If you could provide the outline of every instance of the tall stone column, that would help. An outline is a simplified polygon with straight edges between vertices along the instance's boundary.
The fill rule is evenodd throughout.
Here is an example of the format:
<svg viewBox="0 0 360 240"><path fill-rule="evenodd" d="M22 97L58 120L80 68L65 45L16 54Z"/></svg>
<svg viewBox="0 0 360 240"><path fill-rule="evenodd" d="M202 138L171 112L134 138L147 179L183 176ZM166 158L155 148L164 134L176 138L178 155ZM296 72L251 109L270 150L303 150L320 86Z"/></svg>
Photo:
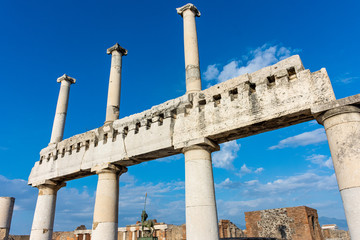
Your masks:
<svg viewBox="0 0 360 240"><path fill-rule="evenodd" d="M346 106L336 107L327 111L318 118L318 122L324 125L331 153L338 184L342 199L350 234L352 240L360 240L360 158L360 108L348 105Z"/></svg>
<svg viewBox="0 0 360 240"><path fill-rule="evenodd" d="M123 48L117 43L112 47L107 50L107 54L112 54L111 65L108 93L106 116L105 124L110 123L119 118L120 97L121 83L121 74L122 60L122 56L127 56L127 50Z"/></svg>
<svg viewBox="0 0 360 240"><path fill-rule="evenodd" d="M183 17L184 35L184 44L185 58L186 80L186 93L191 93L201 91L201 79L199 61L199 55L197 35L195 17L200 17L200 13L194 5L189 3L184 6L177 9L177 13Z"/></svg>
<svg viewBox="0 0 360 240"><path fill-rule="evenodd" d="M67 112L68 102L69 97L70 85L76 82L76 80L64 74L64 75L58 78L56 82L61 82L61 84L57 105L56 110L51 137L50 144L53 143L60 142L63 138L66 116Z"/></svg>
<svg viewBox="0 0 360 240"><path fill-rule="evenodd" d="M217 212L214 185L212 165L211 152L218 149L218 145L194 145L189 147L185 147L183 150L185 157L185 183L186 205L186 239L207 240L218 240L219 236Z"/></svg>
<svg viewBox="0 0 360 240"><path fill-rule="evenodd" d="M0 197L0 240L7 240L10 230L11 222L13 211L14 206L15 198L11 197Z"/></svg>
<svg viewBox="0 0 360 240"><path fill-rule="evenodd" d="M30 240L51 240L53 231L54 219L55 215L56 199L58 190L66 184L64 183L60 184L49 182L49 183L37 186L39 192L36 206L33 221L30 237Z"/></svg>
<svg viewBox="0 0 360 240"><path fill-rule="evenodd" d="M98 176L98 180L94 212L93 220L92 235L92 240L117 240L118 230L118 210L119 188L119 176L127 171L127 168L110 164L103 164L105 165L100 165L92 169L92 171L96 172Z"/></svg>

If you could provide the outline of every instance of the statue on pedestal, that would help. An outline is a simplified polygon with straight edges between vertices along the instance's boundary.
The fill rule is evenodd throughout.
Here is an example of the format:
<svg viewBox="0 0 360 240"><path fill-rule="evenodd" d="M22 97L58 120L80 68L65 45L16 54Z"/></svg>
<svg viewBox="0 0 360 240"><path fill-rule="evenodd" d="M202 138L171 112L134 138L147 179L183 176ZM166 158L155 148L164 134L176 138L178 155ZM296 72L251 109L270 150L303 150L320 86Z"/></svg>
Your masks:
<svg viewBox="0 0 360 240"><path fill-rule="evenodd" d="M142 211L141 218L141 229L142 233L140 238L137 239L142 240L155 240L159 239L157 237L153 237L153 234L155 230L154 225L155 225L155 221L153 220L147 220L148 216L145 209L146 208L146 204L147 192L145 196L145 201L144 210Z"/></svg>

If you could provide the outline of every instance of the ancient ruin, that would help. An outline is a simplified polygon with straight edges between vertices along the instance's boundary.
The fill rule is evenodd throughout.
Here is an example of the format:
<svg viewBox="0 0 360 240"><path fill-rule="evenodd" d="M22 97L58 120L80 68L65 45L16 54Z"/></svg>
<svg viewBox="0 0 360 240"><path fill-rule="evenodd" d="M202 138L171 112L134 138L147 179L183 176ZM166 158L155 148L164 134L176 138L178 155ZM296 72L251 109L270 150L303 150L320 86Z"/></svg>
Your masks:
<svg viewBox="0 0 360 240"><path fill-rule="evenodd" d="M211 152L219 150L220 143L269 131L315 119L325 127L352 240L360 240L360 207L358 203L360 198L360 164L358 160L360 155L360 94L342 99L336 100L329 78L324 68L313 73L304 68L299 56L294 56L250 74L245 74L206 89L202 91L195 19L201 14L194 5L188 4L176 10L183 17L184 27L186 94L156 106L144 112L120 119L119 114L122 57L128 52L117 44L107 51L112 55L107 107L105 124L96 129L62 140L63 136L70 85L76 80L65 75L58 79L61 85L50 144L40 151L40 160L36 162L30 174L28 184L39 189L30 240L49 240L52 236L57 192L67 181L96 174L98 178L92 230L92 240L117 240L118 216L119 176L127 171L127 167L147 161L182 153L185 155L185 178L187 239L192 240L204 239L209 240L219 239L218 222L212 169Z"/></svg>
<svg viewBox="0 0 360 240"><path fill-rule="evenodd" d="M284 208L263 210L261 211L245 212L246 232L247 237L270 237L278 239L282 239L303 240L307 239L312 240L324 240L318 220L317 210L308 207L302 206L300 207Z"/></svg>
<svg viewBox="0 0 360 240"><path fill-rule="evenodd" d="M246 229L241 229L229 220L221 219L218 223L220 240L278 240L282 239L293 240L299 239L302 240L351 240L347 231L343 230L339 230L335 224L322 225L321 230L317 217L317 210L304 206L296 207L264 210L245 213L246 219ZM160 240L186 240L186 224L178 225L174 225L155 221L154 226L155 230L153 236ZM91 240L92 229L86 229L85 225L81 225L71 232L53 232L52 240ZM142 232L141 222L137 220L137 223L123 227L118 227L118 240L140 240ZM29 235L11 235L9 240L29 240Z"/></svg>
<svg viewBox="0 0 360 240"><path fill-rule="evenodd" d="M0 240L7 240L9 235L10 230L11 222L13 211L14 206L15 198L11 197L0 197Z"/></svg>

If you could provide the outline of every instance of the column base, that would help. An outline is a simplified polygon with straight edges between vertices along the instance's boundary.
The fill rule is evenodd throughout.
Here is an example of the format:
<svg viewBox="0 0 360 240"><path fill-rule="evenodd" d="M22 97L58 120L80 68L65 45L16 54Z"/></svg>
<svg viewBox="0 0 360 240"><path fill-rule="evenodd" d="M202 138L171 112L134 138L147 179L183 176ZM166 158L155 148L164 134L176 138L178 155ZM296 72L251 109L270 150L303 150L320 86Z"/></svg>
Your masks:
<svg viewBox="0 0 360 240"><path fill-rule="evenodd" d="M102 222L93 224L97 226L93 226L92 234L91 239L94 240L117 240L118 228L118 223L108 222L100 223Z"/></svg>
<svg viewBox="0 0 360 240"><path fill-rule="evenodd" d="M208 206L195 206L191 207L187 206L186 209L186 230L187 236L191 237L191 239L204 240L218 240L219 238L218 226L217 221L217 217L216 206L212 205Z"/></svg>
<svg viewBox="0 0 360 240"><path fill-rule="evenodd" d="M6 228L0 228L0 240L7 239L8 238L9 230Z"/></svg>
<svg viewBox="0 0 360 240"><path fill-rule="evenodd" d="M42 229L36 230L32 229L34 230L31 230L30 240L51 240L52 238L52 236L53 230Z"/></svg>
<svg viewBox="0 0 360 240"><path fill-rule="evenodd" d="M359 203L360 199L360 187L354 187L356 188L352 188L341 190L341 195L344 207L346 217L350 234L352 240L360 240L360 227L359 229L360 223L360 207Z"/></svg>

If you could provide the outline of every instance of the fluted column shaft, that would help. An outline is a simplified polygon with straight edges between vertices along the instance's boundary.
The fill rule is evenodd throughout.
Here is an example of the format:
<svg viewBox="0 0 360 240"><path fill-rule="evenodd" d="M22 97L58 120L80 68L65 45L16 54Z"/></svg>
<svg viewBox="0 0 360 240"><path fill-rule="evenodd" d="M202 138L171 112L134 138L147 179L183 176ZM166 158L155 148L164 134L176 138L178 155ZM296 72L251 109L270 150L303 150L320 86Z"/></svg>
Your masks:
<svg viewBox="0 0 360 240"><path fill-rule="evenodd" d="M36 206L33 221L30 237L30 240L51 240L52 238L53 229L55 213L56 202L57 192L62 186L65 186L65 184L45 184L37 186L39 192Z"/></svg>
<svg viewBox="0 0 360 240"><path fill-rule="evenodd" d="M178 14L183 17L184 39L185 66L186 74L186 93L191 93L201 91L201 78L199 62L199 55L196 25L195 17L200 17L200 13L195 6L191 4L186 5L177 9Z"/></svg>
<svg viewBox="0 0 360 240"><path fill-rule="evenodd" d="M9 234L11 223L15 198L11 197L0 197L0 240L7 240Z"/></svg>
<svg viewBox="0 0 360 240"><path fill-rule="evenodd" d="M64 130L65 124L69 98L70 86L71 84L76 82L76 80L66 75L64 75L56 80L58 81L56 82L61 82L61 85L58 98L55 117L54 119L52 131L50 143L54 143L62 141L63 137Z"/></svg>
<svg viewBox="0 0 360 240"><path fill-rule="evenodd" d="M344 106L329 110L322 115L318 120L318 121L324 125L331 153L338 184L342 199L350 234L352 240L360 240L360 174L360 109L354 106Z"/></svg>
<svg viewBox="0 0 360 240"><path fill-rule="evenodd" d="M109 80L108 95L107 102L106 117L105 124L110 123L119 118L120 97L121 87L121 78L122 60L122 56L127 54L127 50L123 48L118 44L116 44L107 50L107 53L112 55L111 63L111 67Z"/></svg>
<svg viewBox="0 0 360 240"><path fill-rule="evenodd" d="M118 211L119 189L119 176L128 170L124 167L119 167L112 165L108 165L104 167L100 166L93 169L98 175L98 180L95 203L93 220L92 235L92 240L117 240L118 230Z"/></svg>
<svg viewBox="0 0 360 240"><path fill-rule="evenodd" d="M217 210L216 205L214 183L212 165L211 153L213 149L207 146L194 145L183 149L185 157L185 183L186 205L186 239L207 240L219 240Z"/></svg>

